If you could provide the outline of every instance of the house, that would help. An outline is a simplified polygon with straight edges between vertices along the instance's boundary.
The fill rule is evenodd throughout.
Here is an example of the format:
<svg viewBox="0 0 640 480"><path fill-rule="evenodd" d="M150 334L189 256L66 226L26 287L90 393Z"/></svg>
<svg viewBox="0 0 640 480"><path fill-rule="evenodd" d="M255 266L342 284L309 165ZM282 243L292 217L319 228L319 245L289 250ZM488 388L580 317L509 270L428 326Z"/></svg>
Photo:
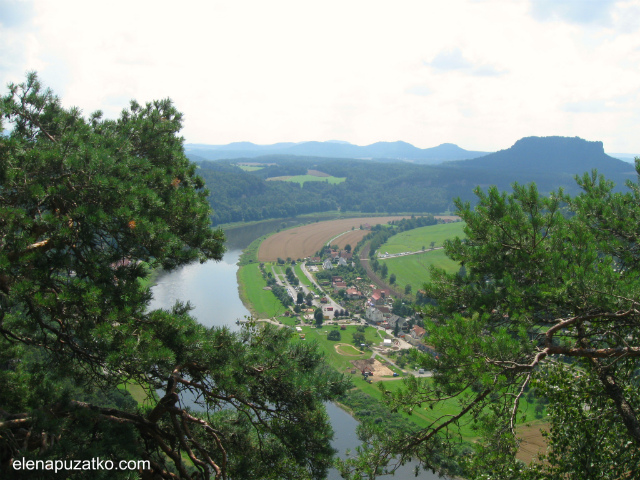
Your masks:
<svg viewBox="0 0 640 480"><path fill-rule="evenodd" d="M344 267L348 266L347 262L346 262L345 258L341 257L338 260L338 266L344 266Z"/></svg>
<svg viewBox="0 0 640 480"><path fill-rule="evenodd" d="M362 297L361 291L360 293L357 289L358 288L350 287L352 288L347 288L346 293L347 298L352 299L357 299Z"/></svg>
<svg viewBox="0 0 640 480"><path fill-rule="evenodd" d="M375 305L383 305L389 297L390 293L390 289L375 289L372 294L370 298L371 303Z"/></svg>
<svg viewBox="0 0 640 480"><path fill-rule="evenodd" d="M347 285L345 282L341 281L339 282L334 282L333 286L334 292L336 292L340 290L345 290L347 289Z"/></svg>
<svg viewBox="0 0 640 480"><path fill-rule="evenodd" d="M323 263L323 267L325 270L329 270L333 268L333 266L330 258L327 258Z"/></svg>
<svg viewBox="0 0 640 480"><path fill-rule="evenodd" d="M387 321L388 321L389 326L391 329L395 329L397 324L399 329L403 328L407 320L404 318L394 314L391 314Z"/></svg>
<svg viewBox="0 0 640 480"><path fill-rule="evenodd" d="M413 338L416 339L422 339L426 333L425 329L415 324L410 333Z"/></svg>
<svg viewBox="0 0 640 480"><path fill-rule="evenodd" d="M381 323L384 321L384 317L382 313L374 306L369 305L366 309L365 314L365 318L368 322L376 325Z"/></svg>
<svg viewBox="0 0 640 480"><path fill-rule="evenodd" d="M384 306L374 306L368 305L365 313L365 317L370 323L378 325L382 324L387 321L391 315L389 308Z"/></svg>

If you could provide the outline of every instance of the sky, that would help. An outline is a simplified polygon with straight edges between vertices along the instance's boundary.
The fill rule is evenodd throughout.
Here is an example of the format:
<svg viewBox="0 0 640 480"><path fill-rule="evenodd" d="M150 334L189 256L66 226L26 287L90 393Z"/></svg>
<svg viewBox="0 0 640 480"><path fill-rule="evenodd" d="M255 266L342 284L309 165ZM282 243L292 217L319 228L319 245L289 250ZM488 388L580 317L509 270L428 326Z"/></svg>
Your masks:
<svg viewBox="0 0 640 480"><path fill-rule="evenodd" d="M387 0L293 1L274 0L192 1L136 0L100 2L83 0L0 0L0 90L4 96L9 82L20 83L31 70L58 95L65 106L79 107L85 115L101 109L106 117L115 118L132 98L141 102L170 97L184 116L183 135L187 143L225 144L238 141L263 143L340 140L364 146L379 141L406 141L422 149L452 142L467 150L494 151L507 148L522 137L562 135L603 142L606 152L640 154L640 0L623 1L605 0Z"/></svg>

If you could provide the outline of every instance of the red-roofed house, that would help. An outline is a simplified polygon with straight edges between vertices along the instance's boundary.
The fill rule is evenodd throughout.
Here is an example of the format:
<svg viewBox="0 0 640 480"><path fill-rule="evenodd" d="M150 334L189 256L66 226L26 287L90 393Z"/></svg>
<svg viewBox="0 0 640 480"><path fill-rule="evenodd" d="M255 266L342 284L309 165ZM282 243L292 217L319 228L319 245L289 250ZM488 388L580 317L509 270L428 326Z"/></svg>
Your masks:
<svg viewBox="0 0 640 480"><path fill-rule="evenodd" d="M423 338L427 331L423 328L418 326L419 325L414 325L410 333L413 338L418 339L419 339Z"/></svg>
<svg viewBox="0 0 640 480"><path fill-rule="evenodd" d="M362 296L361 292L356 289L358 288L352 288L354 287L346 289L346 293L347 297L351 299L357 299L362 297Z"/></svg>

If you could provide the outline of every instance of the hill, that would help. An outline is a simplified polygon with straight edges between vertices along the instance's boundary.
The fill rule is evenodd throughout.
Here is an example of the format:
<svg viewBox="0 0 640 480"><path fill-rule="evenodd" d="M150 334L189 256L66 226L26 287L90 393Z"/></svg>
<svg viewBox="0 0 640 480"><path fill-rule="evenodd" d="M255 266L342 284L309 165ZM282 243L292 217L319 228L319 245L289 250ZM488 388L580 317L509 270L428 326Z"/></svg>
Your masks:
<svg viewBox="0 0 640 480"><path fill-rule="evenodd" d="M511 147L476 159L446 163L446 166L453 168L460 172L460 176L465 179L474 178L477 184L484 185L494 184L503 189L507 189L512 182L527 183L534 181L543 193L562 186L574 193L578 190L573 177L596 169L607 178L614 181L618 188L622 188L626 180L634 177L635 170L633 165L605 154L602 142L585 140L577 137L553 137L526 137L519 140Z"/></svg>
<svg viewBox="0 0 640 480"><path fill-rule="evenodd" d="M324 142L309 141L300 143L278 143L270 145L257 145L250 142L239 142L223 145L187 144L184 149L191 158L198 157L210 160L253 158L268 155L282 155L311 156L329 158L344 158L409 161L424 164L434 164L446 161L475 158L486 154L486 152L468 151L453 144L447 143L431 148L421 149L403 141L389 142L379 142L366 146L360 146L345 142L332 141Z"/></svg>
<svg viewBox="0 0 640 480"><path fill-rule="evenodd" d="M518 141L511 148L471 160L429 165L396 161L384 163L379 161L342 158L329 158L272 154L229 161L200 161L199 174L203 176L211 193L210 202L214 210L214 224L287 217L301 214L338 210L342 211L383 214L442 213L452 208L452 199L456 197L473 202L476 198L472 191L477 186L484 188L494 185L503 190L510 190L512 182L526 183L535 182L543 195L562 186L569 195L579 192L574 177L597 168L599 172L616 183L618 189L623 189L625 180L634 178L635 172L633 166L604 154L601 142L590 142L577 138L555 137L528 137ZM306 182L302 183L266 181L275 178L303 176L314 170L346 181L336 185L324 182ZM244 171L237 165L245 162L261 164L262 168ZM384 148L404 148L404 145L386 144ZM455 145L443 145L444 149L455 150Z"/></svg>

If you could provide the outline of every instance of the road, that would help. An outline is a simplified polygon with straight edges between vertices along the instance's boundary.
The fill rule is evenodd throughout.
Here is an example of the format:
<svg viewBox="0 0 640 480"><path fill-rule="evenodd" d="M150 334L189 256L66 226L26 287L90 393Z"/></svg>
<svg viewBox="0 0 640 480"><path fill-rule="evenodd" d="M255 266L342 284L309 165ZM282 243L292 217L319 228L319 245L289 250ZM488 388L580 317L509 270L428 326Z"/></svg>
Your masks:
<svg viewBox="0 0 640 480"><path fill-rule="evenodd" d="M436 250L444 249L444 247L433 247L435 248L430 248L428 249L410 252L402 252L394 254L378 253L377 256L379 258L394 258L403 256L412 255L430 252Z"/></svg>

